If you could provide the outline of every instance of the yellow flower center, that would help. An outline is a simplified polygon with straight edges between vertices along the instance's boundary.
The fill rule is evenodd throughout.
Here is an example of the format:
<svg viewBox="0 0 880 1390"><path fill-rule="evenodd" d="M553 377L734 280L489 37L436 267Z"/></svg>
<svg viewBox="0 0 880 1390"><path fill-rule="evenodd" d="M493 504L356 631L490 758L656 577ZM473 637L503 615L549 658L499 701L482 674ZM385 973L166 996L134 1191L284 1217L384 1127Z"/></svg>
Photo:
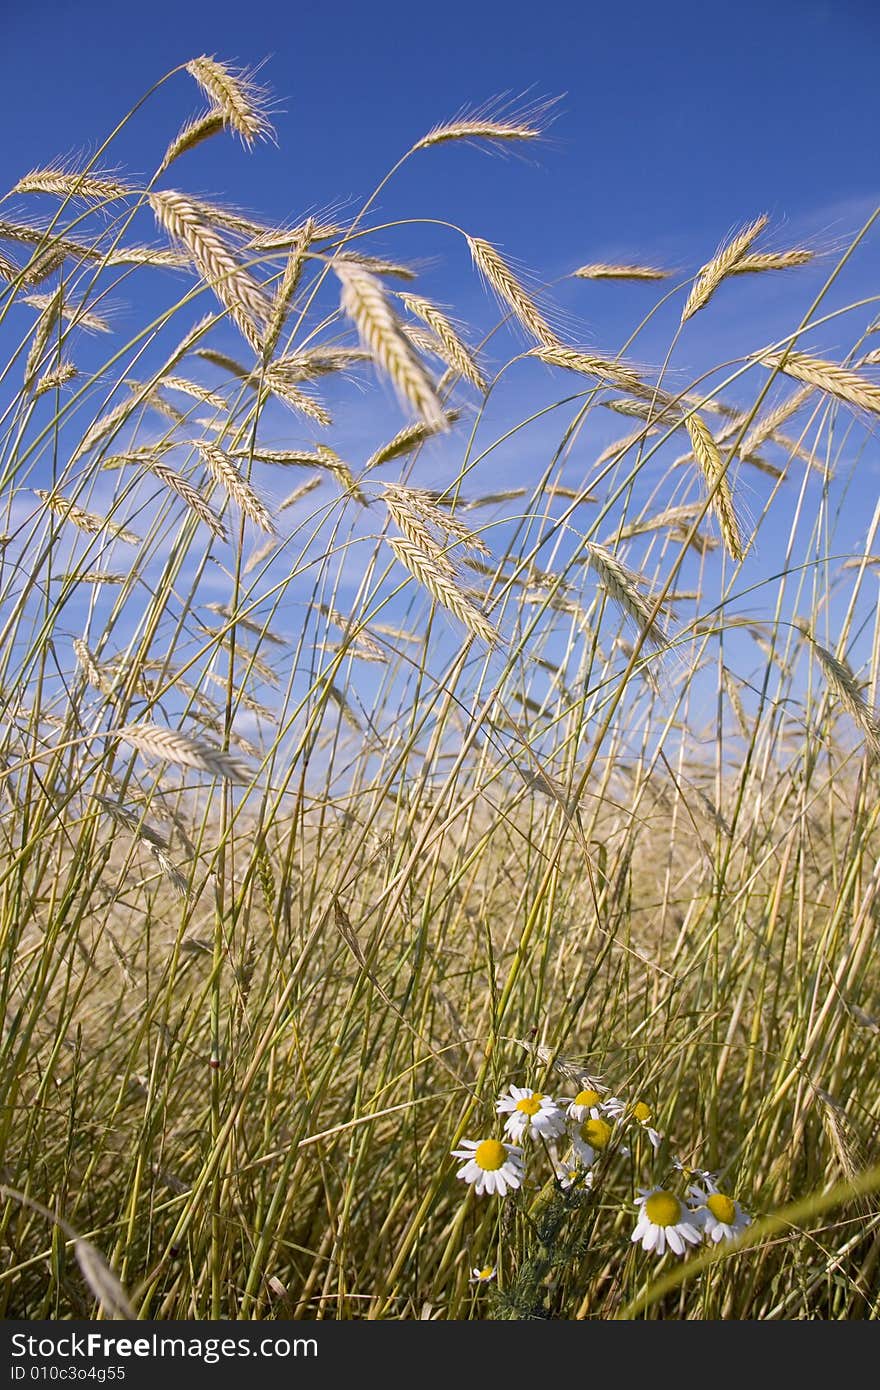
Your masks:
<svg viewBox="0 0 880 1390"><path fill-rule="evenodd" d="M598 1092L593 1089L587 1089L579 1092L575 1098L574 1105L590 1108L597 1106L600 1102L601 1098Z"/></svg>
<svg viewBox="0 0 880 1390"><path fill-rule="evenodd" d="M530 1116L536 1115L540 1110L543 1097L543 1093L534 1093L533 1095L519 1100L516 1105L516 1109Z"/></svg>
<svg viewBox="0 0 880 1390"><path fill-rule="evenodd" d="M502 1143L493 1139L489 1139L480 1143L474 1154L474 1160L483 1171L492 1171L500 1169L506 1160L506 1149Z"/></svg>
<svg viewBox="0 0 880 1390"><path fill-rule="evenodd" d="M680 1201L668 1191L661 1190L648 1197L644 1206L645 1212L649 1220L656 1226L667 1227L675 1225L681 1220L682 1208Z"/></svg>
<svg viewBox="0 0 880 1390"><path fill-rule="evenodd" d="M645 1123L652 1118L652 1112L649 1106L640 1100L633 1108L633 1115L635 1119L641 1123Z"/></svg>
<svg viewBox="0 0 880 1390"><path fill-rule="evenodd" d="M479 1270L476 1278L481 1281L491 1279L494 1274L494 1267L490 1266L486 1266Z"/></svg>
<svg viewBox="0 0 880 1390"><path fill-rule="evenodd" d="M710 1195L707 1199L706 1204L709 1210L718 1221L724 1224L731 1225L736 1219L736 1210L734 1201L724 1194L716 1193Z"/></svg>
<svg viewBox="0 0 880 1390"><path fill-rule="evenodd" d="M580 1134L585 1143L597 1150L604 1150L607 1146L612 1132L611 1125L602 1118L589 1118L580 1125Z"/></svg>

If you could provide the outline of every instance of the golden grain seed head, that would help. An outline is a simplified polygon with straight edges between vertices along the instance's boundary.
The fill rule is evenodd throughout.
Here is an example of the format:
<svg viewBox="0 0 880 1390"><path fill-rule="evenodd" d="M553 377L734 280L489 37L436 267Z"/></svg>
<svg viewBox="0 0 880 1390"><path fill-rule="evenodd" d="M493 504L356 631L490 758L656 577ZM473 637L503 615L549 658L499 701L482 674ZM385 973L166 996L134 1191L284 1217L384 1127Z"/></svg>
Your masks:
<svg viewBox="0 0 880 1390"><path fill-rule="evenodd" d="M250 147L256 139L264 139L273 136L273 128L267 116L267 90L255 83L252 73L234 69L211 56L203 55L186 64L187 71L193 76L218 112L222 115L225 124L238 135L246 146Z"/></svg>
<svg viewBox="0 0 880 1390"><path fill-rule="evenodd" d="M685 322L706 305L724 278L729 275L746 254L757 236L766 228L769 218L765 215L761 215L720 246L713 258L702 267L693 285L682 312L681 323Z"/></svg>

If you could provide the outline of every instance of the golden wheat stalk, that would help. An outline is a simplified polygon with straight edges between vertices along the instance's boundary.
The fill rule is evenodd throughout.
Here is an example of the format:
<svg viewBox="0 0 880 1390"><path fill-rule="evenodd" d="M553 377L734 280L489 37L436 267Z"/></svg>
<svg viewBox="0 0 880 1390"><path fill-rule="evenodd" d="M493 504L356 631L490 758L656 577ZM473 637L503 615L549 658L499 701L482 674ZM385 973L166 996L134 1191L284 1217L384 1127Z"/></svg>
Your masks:
<svg viewBox="0 0 880 1390"><path fill-rule="evenodd" d="M264 139L273 136L274 132L266 112L267 90L254 82L252 73L234 69L211 56L203 55L185 64L187 70L194 78L223 118L225 125L239 136L246 146L250 147L256 139Z"/></svg>
<svg viewBox="0 0 880 1390"><path fill-rule="evenodd" d="M171 468L157 461L153 460L150 464L151 471L162 483L182 499L199 520L205 524L215 537L222 541L227 541L227 532L222 520L205 501L200 492L181 475Z"/></svg>
<svg viewBox="0 0 880 1390"><path fill-rule="evenodd" d="M277 537L271 537L250 554L242 569L242 574L247 575L260 566L275 551L277 543Z"/></svg>
<svg viewBox="0 0 880 1390"><path fill-rule="evenodd" d="M168 147L162 161L161 171L165 171L176 159L199 145L225 128L226 120L222 111L216 107L203 114L195 117L185 124Z"/></svg>
<svg viewBox="0 0 880 1390"><path fill-rule="evenodd" d="M698 414L691 412L685 420L694 455L703 473L708 488L712 494L712 504L722 537L729 554L737 562L744 558L744 551L734 508L731 488L723 465L718 447L711 432Z"/></svg>
<svg viewBox="0 0 880 1390"><path fill-rule="evenodd" d="M123 200L135 193L132 186L108 172L92 171L78 173L72 170L51 166L47 168L34 170L20 179L11 191L18 194L48 194L64 198L75 198L96 202Z"/></svg>
<svg viewBox="0 0 880 1390"><path fill-rule="evenodd" d="M880 763L880 720L877 715L867 704L849 664L819 643L806 623L800 622L797 626L809 642L818 659L830 687L839 702L862 733L870 760Z"/></svg>
<svg viewBox="0 0 880 1390"><path fill-rule="evenodd" d="M349 264L366 271L376 276L395 278L405 281L414 281L417 277L417 272L413 267L364 253L346 250L337 253L334 259L334 264Z"/></svg>
<svg viewBox="0 0 880 1390"><path fill-rule="evenodd" d="M660 268L639 265L594 263L580 267L573 272L575 277L594 280L660 281L670 277L671 272Z"/></svg>
<svg viewBox="0 0 880 1390"><path fill-rule="evenodd" d="M681 320L682 325L707 304L718 287L745 255L758 235L766 228L769 218L765 215L761 215L720 246L714 257L701 268L695 280L683 310Z"/></svg>
<svg viewBox="0 0 880 1390"><path fill-rule="evenodd" d="M12 283L18 279L23 273L21 267L1 253L0 256L0 279Z"/></svg>
<svg viewBox="0 0 880 1390"><path fill-rule="evenodd" d="M645 644L656 649L666 644L666 635L659 621L660 613L652 618L652 605L641 591L639 576L625 565L606 547L595 542L585 542L587 560L608 595L624 614L635 622L641 631Z"/></svg>
<svg viewBox="0 0 880 1390"><path fill-rule="evenodd" d="M32 385L42 364L43 357L61 313L63 289L60 285L51 296L47 296L35 328L26 360L24 374L24 385L27 389Z"/></svg>
<svg viewBox="0 0 880 1390"><path fill-rule="evenodd" d="M61 303L60 312L64 320L76 326L90 331L106 333L110 331L110 326L106 320L91 310L86 309L80 304L65 302ZM53 294L46 294L40 293L23 296L23 302L38 308L44 309L50 306L58 291Z"/></svg>
<svg viewBox="0 0 880 1390"><path fill-rule="evenodd" d="M162 389L173 390L188 395L204 404L209 405L219 411L226 411L227 403L225 399L201 385L188 379L174 375L166 375L161 378L159 385Z"/></svg>
<svg viewBox="0 0 880 1390"><path fill-rule="evenodd" d="M35 489L35 493L53 513L70 522L79 529L88 534L97 534L105 530L115 538L129 544L140 545L142 541L141 537L105 517L85 511L63 496L41 489Z"/></svg>
<svg viewBox="0 0 880 1390"><path fill-rule="evenodd" d="M77 367L71 361L62 361L55 367L46 372L35 384L33 388L33 395L35 400L49 391L59 389L77 377L78 373Z"/></svg>
<svg viewBox="0 0 880 1390"><path fill-rule="evenodd" d="M404 538L390 537L388 543L398 561L422 586L434 601L458 618L472 635L491 645L500 641L500 635L488 619L452 577L437 565L435 553L425 551Z"/></svg>
<svg viewBox="0 0 880 1390"><path fill-rule="evenodd" d="M602 382L621 390L644 393L651 390L632 367L625 363L604 358L557 344L530 349L530 354L537 357L546 364L596 378Z"/></svg>
<svg viewBox="0 0 880 1390"><path fill-rule="evenodd" d="M128 744L140 753L152 756L174 765L204 771L233 782L250 782L251 774L247 765L234 755L175 730L149 722L126 725L113 732L112 736Z"/></svg>
<svg viewBox="0 0 880 1390"><path fill-rule="evenodd" d="M775 436L780 427L796 413L811 395L814 388L810 386L803 386L759 419L753 425L742 441L741 452L744 455L752 454L762 444Z"/></svg>
<svg viewBox="0 0 880 1390"><path fill-rule="evenodd" d="M429 438L438 433L438 427L421 422L403 428L389 441L374 452L365 465L365 471L372 469L384 463L410 454ZM458 411L446 411L443 428L449 428L457 421L460 415Z"/></svg>
<svg viewBox="0 0 880 1390"><path fill-rule="evenodd" d="M362 505L367 506L368 502L366 497L358 485L351 469L330 446L318 445L315 450L320 467L331 473L344 491Z"/></svg>
<svg viewBox="0 0 880 1390"><path fill-rule="evenodd" d="M72 646L78 664L88 683L105 696L111 695L113 691L113 681L108 678L97 664L86 642L81 639L73 639Z"/></svg>
<svg viewBox="0 0 880 1390"><path fill-rule="evenodd" d="M795 379L817 388L851 405L880 415L880 387L852 370L834 363L789 350L789 353L763 353L758 358L760 364L772 370L778 370Z"/></svg>
<svg viewBox="0 0 880 1390"><path fill-rule="evenodd" d="M444 429L446 418L430 377L404 337L381 282L374 275L358 266L334 261L333 266L342 286L341 307L357 328L362 343L387 374L401 397L414 406L424 422L438 429Z"/></svg>
<svg viewBox="0 0 880 1390"><path fill-rule="evenodd" d="M316 473L290 492L277 507L279 512L286 510L294 505L318 487L323 479Z"/></svg>
<svg viewBox="0 0 880 1390"><path fill-rule="evenodd" d="M261 287L238 262L220 236L204 219L197 205L180 193L169 190L149 194L148 199L159 224L173 240L185 247L197 269L252 345L271 315L271 304Z"/></svg>
<svg viewBox="0 0 880 1390"><path fill-rule="evenodd" d="M284 370L276 371L276 363L270 363L263 372L261 396L265 399L270 394L275 396L291 409L313 420L322 427L329 427L332 423L332 415L320 399L312 393L292 384L288 379Z"/></svg>
<svg viewBox="0 0 880 1390"><path fill-rule="evenodd" d="M296 240L292 245L285 268L274 299L263 342L264 359L269 360L276 346L305 265L306 255L313 239L314 220L310 217L300 229Z"/></svg>
<svg viewBox="0 0 880 1390"><path fill-rule="evenodd" d="M463 109L450 121L436 125L412 147L413 152L451 141L464 140L477 140L503 144L522 141L532 141L541 138L546 128L547 113L553 102L538 102L523 110L503 112L496 103L489 103L480 107Z"/></svg>
<svg viewBox="0 0 880 1390"><path fill-rule="evenodd" d="M453 564L426 524L423 510L414 505L409 490L398 485L385 484L383 498L389 514L400 532L412 545L431 558L433 563L448 576L453 577L455 572Z"/></svg>
<svg viewBox="0 0 880 1390"><path fill-rule="evenodd" d="M229 454L213 443L199 441L197 447L201 458L214 480L249 519L267 533L274 535L275 529L271 516L267 508Z"/></svg>
<svg viewBox="0 0 880 1390"><path fill-rule="evenodd" d="M728 274L735 275L798 268L810 263L815 259L815 253L805 248L792 248L782 252L753 253L744 256L731 266Z"/></svg>
<svg viewBox="0 0 880 1390"><path fill-rule="evenodd" d="M534 301L517 278L512 269L493 245L484 239L467 236L467 241L474 264L502 302L507 306L521 325L538 343L548 347L559 345L559 340Z"/></svg>
<svg viewBox="0 0 880 1390"><path fill-rule="evenodd" d="M486 383L470 350L460 337L450 320L440 308L424 297L403 292L400 297L405 308L415 317L419 319L433 331L440 344L443 358L451 368L483 394L486 390Z"/></svg>

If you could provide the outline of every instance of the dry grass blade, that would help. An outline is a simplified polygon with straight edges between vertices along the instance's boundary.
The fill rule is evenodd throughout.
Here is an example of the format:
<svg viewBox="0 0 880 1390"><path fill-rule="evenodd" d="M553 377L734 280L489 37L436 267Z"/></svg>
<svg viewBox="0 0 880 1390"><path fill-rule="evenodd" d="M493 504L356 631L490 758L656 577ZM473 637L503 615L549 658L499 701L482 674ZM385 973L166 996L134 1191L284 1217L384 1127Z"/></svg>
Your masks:
<svg viewBox="0 0 880 1390"><path fill-rule="evenodd" d="M501 640L496 629L455 580L437 566L435 554L423 550L406 539L391 537L388 542L397 559L423 587L433 599L458 618L472 635L492 646Z"/></svg>
<svg viewBox="0 0 880 1390"><path fill-rule="evenodd" d="M247 765L234 755L175 730L152 723L138 723L124 726L113 733L114 737L126 743L140 753L152 756L177 766L203 771L232 782L246 783L251 780L251 773Z"/></svg>
<svg viewBox="0 0 880 1390"><path fill-rule="evenodd" d="M468 237L467 242L475 265L499 298L509 309L528 334L540 344L549 347L559 345L558 337L551 328L532 297L527 292L508 264L494 246L485 239Z"/></svg>
<svg viewBox="0 0 880 1390"><path fill-rule="evenodd" d="M682 325L707 304L722 281L744 257L759 234L766 228L769 218L765 215L761 215L720 246L714 257L702 267L693 285L683 310L681 320Z"/></svg>
<svg viewBox="0 0 880 1390"><path fill-rule="evenodd" d="M74 1254L84 1279L106 1317L119 1320L136 1320L137 1316L121 1284L100 1252L90 1242L78 1237L73 1243Z"/></svg>
<svg viewBox="0 0 880 1390"><path fill-rule="evenodd" d="M745 555L733 503L732 493L716 442L704 421L694 412L687 416L685 421L695 457L701 469L712 496L712 504L722 537L728 552L735 561L741 561Z"/></svg>
<svg viewBox="0 0 880 1390"><path fill-rule="evenodd" d="M404 293L399 296L406 309L430 328L438 340L443 358L451 368L483 394L486 390L486 383L470 350L462 340L449 319L436 305L421 296Z"/></svg>
<svg viewBox="0 0 880 1390"><path fill-rule="evenodd" d="M197 446L203 461L214 479L246 516L267 533L275 535L275 527L267 507L255 492L251 484L228 454L216 445L200 441Z"/></svg>
<svg viewBox="0 0 880 1390"><path fill-rule="evenodd" d="M246 146L250 147L255 140L272 137L275 133L266 113L267 91L254 82L252 73L233 69L212 56L202 55L186 64L187 71L193 76L223 119L226 126L238 135Z"/></svg>
<svg viewBox="0 0 880 1390"><path fill-rule="evenodd" d="M401 397L413 405L425 423L438 430L445 427L446 417L428 373L413 352L402 332L381 282L371 273L352 264L334 262L334 269L342 285L341 307L356 326L362 343L387 374Z"/></svg>
<svg viewBox="0 0 880 1390"><path fill-rule="evenodd" d="M671 272L659 268L641 265L593 263L580 267L573 272L575 277L594 280L660 281L670 277Z"/></svg>
<svg viewBox="0 0 880 1390"><path fill-rule="evenodd" d="M761 364L770 370L778 370L795 379L817 388L849 404L880 415L880 387L852 370L834 363L789 350L788 353L763 353L758 359Z"/></svg>

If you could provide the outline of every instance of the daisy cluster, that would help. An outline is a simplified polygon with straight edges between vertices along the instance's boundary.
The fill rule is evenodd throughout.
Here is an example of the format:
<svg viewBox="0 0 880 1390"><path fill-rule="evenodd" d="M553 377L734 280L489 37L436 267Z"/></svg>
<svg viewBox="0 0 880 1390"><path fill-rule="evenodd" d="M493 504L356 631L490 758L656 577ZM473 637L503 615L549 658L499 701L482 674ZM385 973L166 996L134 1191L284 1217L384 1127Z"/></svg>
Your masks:
<svg viewBox="0 0 880 1390"><path fill-rule="evenodd" d="M456 1175L479 1193L503 1196L525 1185L527 1164L534 1153L542 1151L551 1164L556 1182L563 1191L592 1189L594 1181L593 1165L606 1153L631 1154L624 1139L643 1134L656 1154L664 1137L653 1125L653 1110L643 1099L625 1100L608 1092L597 1078L583 1076L577 1095L558 1098L526 1086L510 1085L497 1100L496 1112L504 1117L503 1138L466 1139L451 1153L462 1162ZM664 1187L639 1188L637 1223L630 1239L660 1258L668 1251L679 1256L703 1242L713 1245L736 1238L752 1221L739 1202L718 1187L717 1176L704 1170L692 1170L676 1160L674 1166L689 1184L683 1197Z"/></svg>

